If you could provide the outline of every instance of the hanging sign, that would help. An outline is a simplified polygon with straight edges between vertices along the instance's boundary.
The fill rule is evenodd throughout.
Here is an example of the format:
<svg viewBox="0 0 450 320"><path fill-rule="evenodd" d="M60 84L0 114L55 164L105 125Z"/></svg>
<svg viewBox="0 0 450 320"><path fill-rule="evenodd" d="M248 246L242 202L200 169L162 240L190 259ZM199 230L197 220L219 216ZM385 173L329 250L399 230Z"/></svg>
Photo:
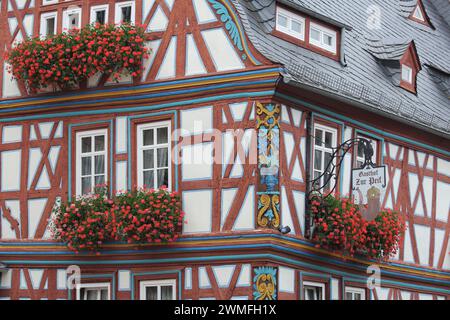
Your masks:
<svg viewBox="0 0 450 320"><path fill-rule="evenodd" d="M386 166L380 166L376 167L366 166L366 167L352 170L352 194L355 204L361 205L361 209L364 217L369 220L373 220L381 210L381 202L384 197L386 186Z"/></svg>

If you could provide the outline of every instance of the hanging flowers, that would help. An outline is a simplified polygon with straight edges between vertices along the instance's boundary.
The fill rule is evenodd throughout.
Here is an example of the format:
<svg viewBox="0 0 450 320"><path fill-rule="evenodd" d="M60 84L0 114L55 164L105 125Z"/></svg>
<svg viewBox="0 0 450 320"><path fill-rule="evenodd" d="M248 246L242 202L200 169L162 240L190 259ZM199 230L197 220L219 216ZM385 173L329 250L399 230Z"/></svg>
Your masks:
<svg viewBox="0 0 450 320"><path fill-rule="evenodd" d="M75 29L44 39L37 37L25 40L12 49L6 56L7 61L10 65L9 71L16 80L23 81L30 91L34 93L41 88L55 85L62 90L78 86L81 82L85 81L97 73L105 74L118 82L121 73L127 72L134 77L141 75L143 59L148 58L149 51L144 44L144 28L128 24L118 25L111 25L96 24L94 25L87 25L81 29Z"/></svg>
<svg viewBox="0 0 450 320"><path fill-rule="evenodd" d="M100 187L92 194L80 197L68 203L62 203L54 208L53 221L53 238L66 243L69 249L77 252L81 250L98 250L103 243L115 240L130 243L166 243L175 241L180 235L184 214L181 208L180 198L176 192L170 192L165 189L154 190L142 189L126 192L118 195L112 199L108 198L107 187Z"/></svg>
<svg viewBox="0 0 450 320"><path fill-rule="evenodd" d="M330 196L323 199L316 197L311 200L311 206L310 211L314 223L313 240L320 247L330 250L344 252L351 256L357 254L361 254L371 258L382 260L387 260L396 254L400 242L406 228L405 223L399 213L389 210L383 211L372 221L368 221L362 217L359 206L353 203L350 199L345 198L341 199Z"/></svg>

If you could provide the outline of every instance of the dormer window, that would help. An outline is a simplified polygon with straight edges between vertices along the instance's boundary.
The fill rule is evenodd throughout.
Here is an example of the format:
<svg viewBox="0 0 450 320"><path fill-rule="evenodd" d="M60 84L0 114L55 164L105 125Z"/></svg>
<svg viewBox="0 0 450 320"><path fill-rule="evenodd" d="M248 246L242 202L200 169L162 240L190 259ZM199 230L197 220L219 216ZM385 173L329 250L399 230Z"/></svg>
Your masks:
<svg viewBox="0 0 450 320"><path fill-rule="evenodd" d="M275 27L272 33L276 36L284 40L331 58L335 60L339 60L339 51L338 46L340 39L340 28L333 26L328 23L319 20L315 18L310 17L303 13L299 13L280 5L276 7L276 22Z"/></svg>
<svg viewBox="0 0 450 320"><path fill-rule="evenodd" d="M409 19L427 26L432 27L431 23L423 5L421 0L417 0L417 3L415 7L411 13L409 17Z"/></svg>
<svg viewBox="0 0 450 320"><path fill-rule="evenodd" d="M303 41L305 37L305 18L304 18L285 9L278 7L277 6L276 25L276 30L299 39Z"/></svg>

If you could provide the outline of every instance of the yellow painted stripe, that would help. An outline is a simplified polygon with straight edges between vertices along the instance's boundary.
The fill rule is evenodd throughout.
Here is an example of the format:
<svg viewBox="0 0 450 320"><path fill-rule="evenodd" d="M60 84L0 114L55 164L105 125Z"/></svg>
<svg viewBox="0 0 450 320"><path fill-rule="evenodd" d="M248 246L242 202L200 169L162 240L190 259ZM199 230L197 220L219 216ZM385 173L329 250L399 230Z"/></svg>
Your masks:
<svg viewBox="0 0 450 320"><path fill-rule="evenodd" d="M96 93L88 93L83 95L79 95L67 97L61 97L49 99L18 102L9 104L4 106L0 106L0 109L19 107L37 104L37 103L41 104L48 103L63 102L84 99L102 97L109 97L120 96L130 94L137 94L157 92L174 89L179 89L187 87L193 87L207 85L245 80L258 79L264 77L274 77L280 74L277 72L267 72L253 75L240 76L222 79L208 79L192 83L188 83L169 85L158 87L138 89Z"/></svg>
<svg viewBox="0 0 450 320"><path fill-rule="evenodd" d="M191 246L200 245L210 245L234 243L238 245L240 244L255 243L263 243L272 242L286 245L293 248L304 249L307 251L311 251L334 257L342 260L342 255L330 252L323 249L293 242L286 239L276 239L268 237L260 237L262 238L244 239L234 239L212 240L196 240L173 243L172 246L179 247L193 245ZM393 270L405 273L424 276L425 275L437 278L450 279L450 275L440 275L425 271L414 270L390 265L379 264L375 264L386 270ZM159 244L112 244L104 245L103 248L116 248L120 247L122 249L140 247L148 247L161 245ZM61 250L61 246L35 246L32 245L28 246L21 246L20 249L41 249L45 251ZM373 265L373 262L357 259L358 258L347 257L346 260L365 265ZM17 250L18 246L1 246L0 248ZM74 257L70 254L65 255L58 255L58 257ZM161 251L157 253L165 253ZM111 256L115 254L107 254Z"/></svg>

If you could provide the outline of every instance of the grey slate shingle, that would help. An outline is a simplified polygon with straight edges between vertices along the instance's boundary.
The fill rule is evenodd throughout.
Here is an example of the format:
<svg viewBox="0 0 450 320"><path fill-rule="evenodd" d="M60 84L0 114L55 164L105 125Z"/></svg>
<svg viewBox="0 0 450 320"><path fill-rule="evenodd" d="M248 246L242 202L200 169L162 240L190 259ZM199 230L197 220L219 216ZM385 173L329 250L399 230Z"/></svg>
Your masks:
<svg viewBox="0 0 450 320"><path fill-rule="evenodd" d="M408 19L408 10L413 10L417 0L278 0L283 4L330 19L341 26L346 26L343 54L345 58L346 65L280 39L270 34L275 24L276 0L231 0L235 5L250 39L257 49L270 60L285 66L286 77L301 84L308 84L364 104L376 110L381 110L388 116L399 118L416 126L429 129L450 138L450 101L448 91L445 90L445 77L450 75L450 15L442 16L450 12L450 0L423 0L423 4L434 29ZM417 77L417 95L398 87L399 68L388 63L380 63L380 60L395 61L406 49L412 39L414 41L422 68ZM380 29L369 28L367 23L370 10L375 8L381 13ZM440 78L436 78L436 72L427 71L431 68L438 71ZM425 70L424 65L431 66Z"/></svg>

